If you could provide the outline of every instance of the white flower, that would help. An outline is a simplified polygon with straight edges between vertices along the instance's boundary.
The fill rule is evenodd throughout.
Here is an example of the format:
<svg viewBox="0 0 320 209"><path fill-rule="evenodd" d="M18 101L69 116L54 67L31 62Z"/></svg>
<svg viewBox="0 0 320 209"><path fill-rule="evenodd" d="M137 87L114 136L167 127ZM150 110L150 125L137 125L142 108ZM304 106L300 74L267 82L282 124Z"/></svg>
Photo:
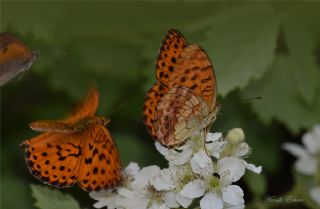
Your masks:
<svg viewBox="0 0 320 209"><path fill-rule="evenodd" d="M98 201L92 205L96 208L100 208L108 206L108 209L114 209L118 208L120 209L124 208L118 205L117 204L118 201L121 201L122 197L121 197L111 190L103 190L98 192L94 191L89 193L90 197Z"/></svg>
<svg viewBox="0 0 320 209"><path fill-rule="evenodd" d="M190 206L193 200L192 198L183 197L183 196L178 193L176 196L176 200L182 207L187 208Z"/></svg>
<svg viewBox="0 0 320 209"><path fill-rule="evenodd" d="M155 141L155 146L158 151L170 162L171 162L176 165L182 165L188 162L190 159L192 155L192 150L190 144L191 143L187 143L177 149L169 149L161 145L160 143L156 142Z"/></svg>
<svg viewBox="0 0 320 209"><path fill-rule="evenodd" d="M222 189L222 198L224 201L225 202L231 205L236 206L244 203L244 199L243 198L244 194L242 190L239 186L235 185L230 185Z"/></svg>
<svg viewBox="0 0 320 209"><path fill-rule="evenodd" d="M320 155L320 125L315 125L312 131L312 132L304 134L302 138L302 142L304 146L299 145L291 143L284 143L283 148L298 158L298 159L295 164L295 169L299 172L306 175L313 175L316 173L317 169L317 155Z"/></svg>
<svg viewBox="0 0 320 209"><path fill-rule="evenodd" d="M237 181L244 175L245 171L245 167L242 160L237 158L231 157L225 157L218 161L218 174L222 177L224 181L223 183L227 185Z"/></svg>
<svg viewBox="0 0 320 209"><path fill-rule="evenodd" d="M245 160L234 157L225 157L220 159L216 162L216 166L213 165L213 163L203 150L197 152L191 160L192 171L197 174L200 174L200 177L196 178L185 185L184 186L179 194L181 196L188 199L192 199L202 197L200 201L200 205L201 209L212 208L217 208L217 209L229 206L238 206L244 204L243 193L242 189L236 185L230 185L234 182L238 181L244 174L246 168L254 172L259 173L261 172L261 166L257 167L252 164L248 164ZM218 176L213 175L215 172Z"/></svg>
<svg viewBox="0 0 320 209"><path fill-rule="evenodd" d="M311 198L316 204L320 206L320 185L319 187L315 187L310 189L309 194Z"/></svg>
<svg viewBox="0 0 320 209"><path fill-rule="evenodd" d="M195 180L194 180L185 185L180 193L181 195L181 196L192 199L200 197L205 193L206 187L205 182L203 180L197 179Z"/></svg>
<svg viewBox="0 0 320 209"><path fill-rule="evenodd" d="M159 191L166 190L171 190L175 188L176 187L176 183L174 180L174 170L172 173L172 170L168 169L164 169L160 171L159 175L157 175L151 184L155 187L155 189Z"/></svg>
<svg viewBox="0 0 320 209"><path fill-rule="evenodd" d="M201 150L192 157L191 162L191 166L194 173L199 174L206 175L204 176L212 175L213 171L213 164L212 160L208 156L204 150Z"/></svg>
<svg viewBox="0 0 320 209"><path fill-rule="evenodd" d="M113 190L90 193L90 196L97 201L93 206L97 208L106 207L113 209L166 209L183 207L188 208L192 203L194 199L200 200L200 205L201 209L244 208L244 193L240 187L232 184L240 179L245 173L246 168L256 173L260 173L262 168L246 162L243 158L250 154L250 147L244 140L245 135L241 129L237 128L228 132L227 138L224 138L221 133L212 133L195 135L188 140L183 146L172 149L167 148L156 142L155 147L168 161L168 168L162 169L154 165L142 168L141 170L137 163L130 163L124 170L124 177L121 186Z"/></svg>
<svg viewBox="0 0 320 209"><path fill-rule="evenodd" d="M283 148L298 158L295 164L295 170L300 173L310 176L316 176L320 174L320 124L316 124L313 128L311 132L305 133L302 137L302 142L303 146L297 144L291 143L284 143ZM310 198L320 206L320 187L319 182L315 182L311 187L309 192Z"/></svg>
<svg viewBox="0 0 320 209"><path fill-rule="evenodd" d="M220 209L224 208L228 205L235 206L243 205L244 201L243 197L244 195L242 190L239 186L235 185L230 185L222 189L222 197L215 192L213 191L206 194L200 201L200 205L201 209Z"/></svg>
<svg viewBox="0 0 320 209"><path fill-rule="evenodd" d="M223 207L223 203L220 197L214 192L208 192L200 201L200 205L201 209L222 209Z"/></svg>

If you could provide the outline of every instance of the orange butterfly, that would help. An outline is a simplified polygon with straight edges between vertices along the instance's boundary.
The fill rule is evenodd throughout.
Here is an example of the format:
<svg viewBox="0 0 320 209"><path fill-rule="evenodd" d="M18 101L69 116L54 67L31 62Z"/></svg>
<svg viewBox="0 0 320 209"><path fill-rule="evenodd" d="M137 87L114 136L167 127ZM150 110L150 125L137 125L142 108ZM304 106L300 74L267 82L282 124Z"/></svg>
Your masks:
<svg viewBox="0 0 320 209"><path fill-rule="evenodd" d="M0 86L5 84L18 74L25 71L29 69L38 56L38 53L30 50L28 47L15 37L9 34L5 33L6 34L0 34Z"/></svg>
<svg viewBox="0 0 320 209"><path fill-rule="evenodd" d="M24 141L21 145L25 145L25 157L29 168L32 174L40 180L50 185L60 188L68 187L78 182L79 186L87 191L111 188L119 184L122 178L121 169L121 161L114 141L109 131L105 126L110 122L110 119L100 116L95 116L99 100L99 95L97 89L92 89L88 94L86 98L75 110L72 116L66 119L58 121L38 121L30 123L31 129L42 132L46 132L29 140Z"/></svg>
<svg viewBox="0 0 320 209"><path fill-rule="evenodd" d="M207 133L210 127L215 120L219 107L216 103L217 90L216 77L211 63L208 56L202 48L194 44L189 44L178 30L170 29L166 35L162 43L156 64L156 73L157 81L148 92L145 100L143 112L144 116L144 122L153 139L168 147L175 147L180 145L193 135L204 130Z"/></svg>

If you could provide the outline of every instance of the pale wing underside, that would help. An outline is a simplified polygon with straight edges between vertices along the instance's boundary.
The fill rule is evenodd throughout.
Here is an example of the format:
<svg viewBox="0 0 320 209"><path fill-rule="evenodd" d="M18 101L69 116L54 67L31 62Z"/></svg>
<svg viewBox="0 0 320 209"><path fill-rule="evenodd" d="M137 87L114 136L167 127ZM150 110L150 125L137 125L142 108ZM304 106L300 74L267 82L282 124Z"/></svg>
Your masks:
<svg viewBox="0 0 320 209"><path fill-rule="evenodd" d="M208 114L208 107L206 103L201 98L194 95L191 90L185 87L172 87L167 94L165 94L158 104L157 111L155 118L155 126L158 138L161 143L169 147L172 147L181 144L193 134L197 130L201 129L202 125L202 119L204 115Z"/></svg>

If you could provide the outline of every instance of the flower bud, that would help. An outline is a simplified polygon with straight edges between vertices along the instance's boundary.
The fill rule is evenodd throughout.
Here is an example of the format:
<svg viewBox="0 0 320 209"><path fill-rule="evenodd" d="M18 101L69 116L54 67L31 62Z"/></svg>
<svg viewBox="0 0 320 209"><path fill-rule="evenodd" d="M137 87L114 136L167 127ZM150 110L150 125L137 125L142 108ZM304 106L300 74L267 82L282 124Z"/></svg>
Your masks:
<svg viewBox="0 0 320 209"><path fill-rule="evenodd" d="M227 134L226 138L229 143L233 145L235 145L239 144L244 141L245 137L243 130L240 128L234 128L230 130Z"/></svg>

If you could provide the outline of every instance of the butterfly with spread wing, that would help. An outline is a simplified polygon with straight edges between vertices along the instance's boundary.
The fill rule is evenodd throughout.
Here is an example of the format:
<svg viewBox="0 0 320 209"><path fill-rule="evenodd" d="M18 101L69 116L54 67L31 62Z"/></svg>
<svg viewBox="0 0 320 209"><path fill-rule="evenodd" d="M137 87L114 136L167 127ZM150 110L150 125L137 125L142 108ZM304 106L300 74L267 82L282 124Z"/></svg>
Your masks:
<svg viewBox="0 0 320 209"><path fill-rule="evenodd" d="M69 117L65 119L57 121L47 120L33 122L29 124L32 129L43 133L22 143L25 147L25 158L31 173L41 181L53 186L60 188L68 187L76 183L82 188L87 191L112 188L119 184L122 178L120 157L114 141L109 131L105 126L110 122L110 119L100 116L95 116L99 101L99 92L94 88L91 89L86 98L81 104L76 107L74 113Z"/></svg>
<svg viewBox="0 0 320 209"><path fill-rule="evenodd" d="M216 102L217 90L216 77L210 60L208 56L200 46L193 44L189 44L183 36L178 30L170 29L164 38L156 63L156 75L157 81L148 92L145 100L143 112L144 118L144 123L153 139L166 146L172 148L179 146L192 136L203 131L208 132L216 117L219 107Z"/></svg>

